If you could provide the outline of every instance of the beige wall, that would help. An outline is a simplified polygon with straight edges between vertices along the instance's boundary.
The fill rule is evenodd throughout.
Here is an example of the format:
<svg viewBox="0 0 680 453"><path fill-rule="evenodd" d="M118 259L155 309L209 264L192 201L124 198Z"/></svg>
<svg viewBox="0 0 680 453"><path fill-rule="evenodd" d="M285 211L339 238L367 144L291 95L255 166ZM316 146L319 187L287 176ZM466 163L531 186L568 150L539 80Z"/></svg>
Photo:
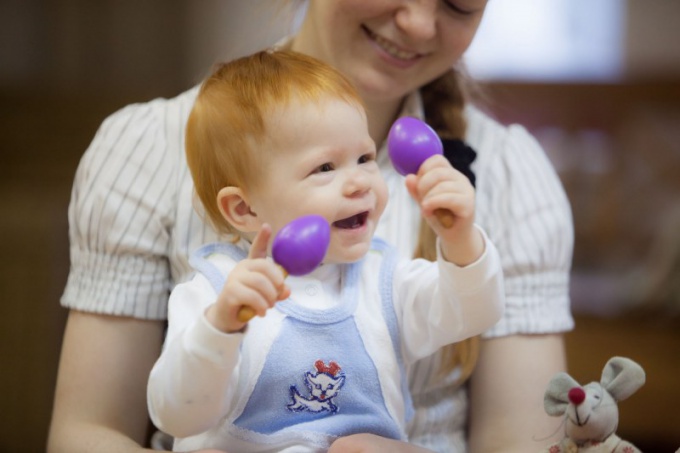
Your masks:
<svg viewBox="0 0 680 453"><path fill-rule="evenodd" d="M674 0L627 0L628 14L626 40L626 67L629 75L637 77L647 77L651 75L657 75L664 76L668 74L680 75L680 21L680 1Z"/></svg>
<svg viewBox="0 0 680 453"><path fill-rule="evenodd" d="M278 15L274 0L234 0L230 1L218 0L204 0L199 2L190 2L187 13L186 22L187 27L186 58L187 75L191 78L198 79L203 75L212 62L238 57L266 47L275 42L289 30L289 21L282 12Z"/></svg>
<svg viewBox="0 0 680 453"><path fill-rule="evenodd" d="M214 61L242 55L272 43L288 30L287 20L276 15L276 0L99 0L95 1L79 0L4 0L0 5L0 37L6 45L0 46L0 89L42 88L48 91L69 92L85 90L91 92L111 91L136 95L176 92L198 81ZM680 2L675 0L620 0L628 6L625 61L627 74L636 77L656 76L670 72L680 75L680 29L677 24L680 13Z"/></svg>
<svg viewBox="0 0 680 453"><path fill-rule="evenodd" d="M270 0L95 0L62 0L50 2L45 0L5 0L0 6L0 35L4 44L0 48L0 89L23 90L38 90L61 93L84 92L112 92L139 95L176 92L200 80L214 61L243 55L268 45L284 34L287 29L285 20L274 17L277 2Z"/></svg>

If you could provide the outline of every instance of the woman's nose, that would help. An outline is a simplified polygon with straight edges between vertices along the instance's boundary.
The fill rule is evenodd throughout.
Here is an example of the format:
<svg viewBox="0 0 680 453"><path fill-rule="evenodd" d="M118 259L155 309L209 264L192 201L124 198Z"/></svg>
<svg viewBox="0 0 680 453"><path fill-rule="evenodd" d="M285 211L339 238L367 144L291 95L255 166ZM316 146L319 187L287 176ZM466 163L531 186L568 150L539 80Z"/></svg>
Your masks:
<svg viewBox="0 0 680 453"><path fill-rule="evenodd" d="M404 0L398 9L395 14L395 23L400 30L412 40L427 40L433 38L436 34L436 16L438 4L438 0Z"/></svg>

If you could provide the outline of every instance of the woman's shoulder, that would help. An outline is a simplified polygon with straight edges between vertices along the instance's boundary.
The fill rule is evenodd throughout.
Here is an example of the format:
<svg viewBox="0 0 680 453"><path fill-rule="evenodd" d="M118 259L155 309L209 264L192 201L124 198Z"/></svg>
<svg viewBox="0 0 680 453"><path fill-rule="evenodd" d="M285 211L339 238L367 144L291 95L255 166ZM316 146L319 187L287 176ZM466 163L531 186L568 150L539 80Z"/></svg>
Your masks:
<svg viewBox="0 0 680 453"><path fill-rule="evenodd" d="M147 131L151 128L163 128L168 131L177 126L183 125L186 121L195 101L199 88L196 86L172 98L159 97L148 101L129 104L122 107L108 116L100 127L99 135L102 130L107 131L114 129L121 133L133 133L137 131Z"/></svg>
<svg viewBox="0 0 680 453"><path fill-rule="evenodd" d="M112 114L103 122L89 146L81 158L74 182L75 187L72 201L85 218L90 210L110 209L114 211L113 217L121 223L127 223L122 206L134 212L146 211L166 214L163 224L174 216L178 189L186 177L183 139L185 122L195 97L192 89L172 99L156 99L148 102L129 105Z"/></svg>
<svg viewBox="0 0 680 453"><path fill-rule="evenodd" d="M119 174L122 170L149 173L153 174L156 168L171 166L178 167L184 158L183 146L185 125L196 96L195 87L173 98L159 98L144 102L126 105L108 116L101 124L88 148L81 159L80 168L90 169L89 174Z"/></svg>
<svg viewBox="0 0 680 453"><path fill-rule="evenodd" d="M517 124L504 124L499 121L479 107L468 103L465 110L465 117L467 121L467 129L466 140L474 149L486 149L493 145L496 150L499 145L506 146L527 144L534 147L537 143L535 139L524 126Z"/></svg>
<svg viewBox="0 0 680 453"><path fill-rule="evenodd" d="M501 165L505 162L514 167L513 162L527 159L540 161L544 164L548 163L544 149L537 139L523 126L519 124L503 124L475 105L467 105L465 112L467 124L466 142L478 153L475 165L479 171L492 164Z"/></svg>

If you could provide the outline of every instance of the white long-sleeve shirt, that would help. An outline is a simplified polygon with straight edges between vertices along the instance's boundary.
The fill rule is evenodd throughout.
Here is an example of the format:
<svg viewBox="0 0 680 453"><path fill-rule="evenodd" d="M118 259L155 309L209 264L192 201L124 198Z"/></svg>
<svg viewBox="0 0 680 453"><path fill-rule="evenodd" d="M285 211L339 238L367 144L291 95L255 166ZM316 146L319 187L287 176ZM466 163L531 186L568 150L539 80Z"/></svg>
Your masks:
<svg viewBox="0 0 680 453"><path fill-rule="evenodd" d="M406 441L406 419L411 410L406 384L405 367L446 345L478 335L500 320L504 303L502 271L495 247L485 239L485 252L474 264L461 268L440 258L436 261L396 259L396 251L381 240L374 243L370 253L358 263L342 265L326 264L308 276L287 278L292 290L291 297L268 311L265 317L251 320L245 333L224 334L211 326L204 315L207 308L214 303L229 273L246 252L229 244L210 244L200 250L201 258L197 260L199 272L191 281L178 285L170 297L168 334L165 348L150 375L148 396L151 418L158 427L176 437L175 449L179 451L213 448L244 452L325 451L336 437L365 431ZM322 371L313 367L318 364L336 363L338 375L327 372L324 378L333 384L333 397L308 398L306 388ZM291 402L291 388L295 388L297 399Z"/></svg>

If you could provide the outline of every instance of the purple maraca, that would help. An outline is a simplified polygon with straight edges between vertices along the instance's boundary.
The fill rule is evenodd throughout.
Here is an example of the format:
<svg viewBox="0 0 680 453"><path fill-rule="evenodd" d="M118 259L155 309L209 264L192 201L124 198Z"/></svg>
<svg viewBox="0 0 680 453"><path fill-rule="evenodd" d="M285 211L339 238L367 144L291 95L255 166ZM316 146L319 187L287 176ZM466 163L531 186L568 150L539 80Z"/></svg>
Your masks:
<svg viewBox="0 0 680 453"><path fill-rule="evenodd" d="M389 132L387 140L388 153L394 167L401 175L416 174L423 162L433 155L443 155L443 146L440 138L432 128L421 120L411 117L401 117L395 121ZM448 228L453 224L454 216L452 212L442 209L436 209L435 214L442 226Z"/></svg>
<svg viewBox="0 0 680 453"><path fill-rule="evenodd" d="M285 275L301 276L310 273L320 265L326 254L330 240L330 227L326 219L318 215L308 215L297 218L285 225L276 235L272 244L272 255L274 260L282 269ZM244 306L239 309L238 318L242 322L247 322L256 314L250 307Z"/></svg>
<svg viewBox="0 0 680 453"><path fill-rule="evenodd" d="M286 225L277 233L272 245L272 254L274 261L280 265L287 274L298 276L310 273L320 265L324 258L328 248L330 239L330 227L326 219L318 215L308 215L297 218Z"/></svg>

